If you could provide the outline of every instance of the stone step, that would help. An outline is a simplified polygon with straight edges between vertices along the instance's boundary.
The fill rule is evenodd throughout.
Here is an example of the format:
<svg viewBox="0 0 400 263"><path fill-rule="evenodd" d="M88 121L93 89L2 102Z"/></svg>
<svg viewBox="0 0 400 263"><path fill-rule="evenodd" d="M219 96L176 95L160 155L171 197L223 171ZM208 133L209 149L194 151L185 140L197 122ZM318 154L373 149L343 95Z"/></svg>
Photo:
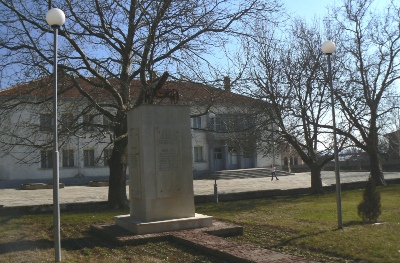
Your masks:
<svg viewBox="0 0 400 263"><path fill-rule="evenodd" d="M271 177L271 172L269 168L252 168L250 169L228 170L226 170L218 171L209 176L208 179L236 179L255 178ZM278 176L287 176L292 174L285 171L276 170L277 177Z"/></svg>

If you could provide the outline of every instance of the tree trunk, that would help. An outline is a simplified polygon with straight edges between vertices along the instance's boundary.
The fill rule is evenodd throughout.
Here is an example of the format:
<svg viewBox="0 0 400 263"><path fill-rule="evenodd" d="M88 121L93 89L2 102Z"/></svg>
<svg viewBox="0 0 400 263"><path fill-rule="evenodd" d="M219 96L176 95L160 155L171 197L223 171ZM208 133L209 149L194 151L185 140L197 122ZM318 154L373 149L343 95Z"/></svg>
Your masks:
<svg viewBox="0 0 400 263"><path fill-rule="evenodd" d="M121 208L126 208L129 206L126 191L126 180L128 139L127 134L127 123L125 114L121 113L116 115L120 117L120 125L117 125L115 131L116 141L115 141L111 156L108 162L110 170L109 184L108 201L108 205L112 208L116 209Z"/></svg>
<svg viewBox="0 0 400 263"><path fill-rule="evenodd" d="M370 161L370 166L371 176L374 180L376 185L379 186L385 186L386 184L383 173L382 167L382 163L379 152L369 153Z"/></svg>
<svg viewBox="0 0 400 263"><path fill-rule="evenodd" d="M376 186L382 186L386 185L386 183L384 179L382 168L382 163L380 155L378 148L379 141L378 134L378 130L376 126L376 119L377 119L376 115L372 115L371 120L371 125L369 133L369 140L366 142L368 147L367 152L370 158L370 168L371 176L375 182Z"/></svg>
<svg viewBox="0 0 400 263"><path fill-rule="evenodd" d="M323 192L322 182L321 175L321 167L317 166L311 166L311 194L319 194Z"/></svg>

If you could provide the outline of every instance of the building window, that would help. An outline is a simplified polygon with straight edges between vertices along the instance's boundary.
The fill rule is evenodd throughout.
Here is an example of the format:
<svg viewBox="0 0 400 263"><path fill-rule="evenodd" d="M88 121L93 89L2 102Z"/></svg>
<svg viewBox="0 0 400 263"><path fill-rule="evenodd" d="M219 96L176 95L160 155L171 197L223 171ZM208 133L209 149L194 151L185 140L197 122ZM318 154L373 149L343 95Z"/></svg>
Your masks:
<svg viewBox="0 0 400 263"><path fill-rule="evenodd" d="M52 129L52 115L50 114L40 114L40 131L51 131Z"/></svg>
<svg viewBox="0 0 400 263"><path fill-rule="evenodd" d="M108 118L104 115L103 116L103 122L104 130L107 131L113 131L113 122Z"/></svg>
<svg viewBox="0 0 400 263"><path fill-rule="evenodd" d="M62 153L62 159L63 167L74 167L74 151L72 150L63 150Z"/></svg>
<svg viewBox="0 0 400 263"><path fill-rule="evenodd" d="M217 118L214 118L215 131L225 131L225 126L223 120L219 117L215 117Z"/></svg>
<svg viewBox="0 0 400 263"><path fill-rule="evenodd" d="M194 162L204 162L203 155L203 147L194 147Z"/></svg>
<svg viewBox="0 0 400 263"><path fill-rule="evenodd" d="M195 128L200 129L202 127L201 122L201 117L196 117L192 118L192 128Z"/></svg>
<svg viewBox="0 0 400 263"><path fill-rule="evenodd" d="M218 160L222 159L222 148L214 148L214 159L218 159Z"/></svg>
<svg viewBox="0 0 400 263"><path fill-rule="evenodd" d="M112 153L112 149L104 149L104 155L103 162L104 166L110 166L108 165L108 161L110 158Z"/></svg>
<svg viewBox="0 0 400 263"><path fill-rule="evenodd" d="M236 148L232 147L230 147L228 148L229 154L229 164L236 164L238 163L238 159Z"/></svg>
<svg viewBox="0 0 400 263"><path fill-rule="evenodd" d="M234 132L238 130L236 117L234 116L226 116L223 127L223 131L225 131Z"/></svg>
<svg viewBox="0 0 400 263"><path fill-rule="evenodd" d="M68 129L72 129L74 122L73 118L74 118L72 113L65 113L61 115L61 120L63 128Z"/></svg>
<svg viewBox="0 0 400 263"><path fill-rule="evenodd" d="M237 122L237 129L238 131L242 131L248 128L247 121L247 119L246 118L242 116L243 117L238 117Z"/></svg>
<svg viewBox="0 0 400 263"><path fill-rule="evenodd" d="M41 168L52 168L53 166L53 152L50 150L44 150L46 151L41 151Z"/></svg>
<svg viewBox="0 0 400 263"><path fill-rule="evenodd" d="M86 114L84 115L83 116L83 131L87 132L91 132L95 130L94 124L95 124L94 118L95 120L95 115Z"/></svg>
<svg viewBox="0 0 400 263"><path fill-rule="evenodd" d="M214 125L215 119L215 117L210 117L210 119L208 123L208 129L213 130L214 130L215 124Z"/></svg>
<svg viewBox="0 0 400 263"><path fill-rule="evenodd" d="M90 167L94 166L94 150L84 150L84 166L86 167Z"/></svg>
<svg viewBox="0 0 400 263"><path fill-rule="evenodd" d="M243 151L243 157L246 158L252 158L253 156L253 150L251 149L246 149L246 147Z"/></svg>

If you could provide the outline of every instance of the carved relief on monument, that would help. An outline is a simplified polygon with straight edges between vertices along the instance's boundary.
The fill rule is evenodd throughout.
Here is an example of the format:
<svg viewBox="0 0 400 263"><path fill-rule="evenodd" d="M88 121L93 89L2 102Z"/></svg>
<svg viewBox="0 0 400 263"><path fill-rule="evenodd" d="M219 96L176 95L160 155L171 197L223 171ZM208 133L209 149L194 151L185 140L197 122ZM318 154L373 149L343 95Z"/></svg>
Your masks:
<svg viewBox="0 0 400 263"><path fill-rule="evenodd" d="M182 159L181 138L180 140L181 133L178 127L161 127L155 126L155 147L156 169L157 196L162 198L172 196L179 193L181 190L181 176L179 176L182 171Z"/></svg>

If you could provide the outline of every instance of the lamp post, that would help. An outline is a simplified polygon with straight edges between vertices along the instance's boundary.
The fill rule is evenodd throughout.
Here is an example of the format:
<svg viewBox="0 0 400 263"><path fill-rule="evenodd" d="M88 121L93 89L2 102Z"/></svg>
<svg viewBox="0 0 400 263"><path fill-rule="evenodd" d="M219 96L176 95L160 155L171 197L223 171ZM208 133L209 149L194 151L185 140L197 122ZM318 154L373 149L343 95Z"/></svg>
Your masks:
<svg viewBox="0 0 400 263"><path fill-rule="evenodd" d="M273 156L272 165L275 166L275 145L274 130L274 123L272 123L272 154Z"/></svg>
<svg viewBox="0 0 400 263"><path fill-rule="evenodd" d="M215 173L214 182L214 202L217 203L218 203L218 187L217 182L216 165L216 160L215 149L215 145L214 145L213 146L213 150L214 166L214 175ZM215 118L215 114L212 112L209 113L209 117L213 122ZM212 123L213 127L216 124ZM213 139L213 145L214 144L214 141ZM212 137L214 138L214 136Z"/></svg>
<svg viewBox="0 0 400 263"><path fill-rule="evenodd" d="M54 29L54 44L53 67L53 113L54 123L53 146L54 150L53 157L53 209L54 213L53 217L54 235L55 257L55 262L61 262L61 252L60 229L60 217L59 194L59 163L58 140L58 130L57 114L58 116L57 107L57 60L58 38L58 30L65 22L65 15L63 11L57 8L51 8L46 15L46 20L49 25Z"/></svg>
<svg viewBox="0 0 400 263"><path fill-rule="evenodd" d="M338 228L341 229L343 228L342 221L341 194L340 175L340 168L339 164L338 151L336 135L336 124L335 117L334 98L334 94L332 81L331 62L331 54L336 51L336 46L334 42L328 40L323 43L321 47L322 52L327 55L328 61L328 74L331 97L332 117L333 126L334 148L335 169L336 187L337 210Z"/></svg>

